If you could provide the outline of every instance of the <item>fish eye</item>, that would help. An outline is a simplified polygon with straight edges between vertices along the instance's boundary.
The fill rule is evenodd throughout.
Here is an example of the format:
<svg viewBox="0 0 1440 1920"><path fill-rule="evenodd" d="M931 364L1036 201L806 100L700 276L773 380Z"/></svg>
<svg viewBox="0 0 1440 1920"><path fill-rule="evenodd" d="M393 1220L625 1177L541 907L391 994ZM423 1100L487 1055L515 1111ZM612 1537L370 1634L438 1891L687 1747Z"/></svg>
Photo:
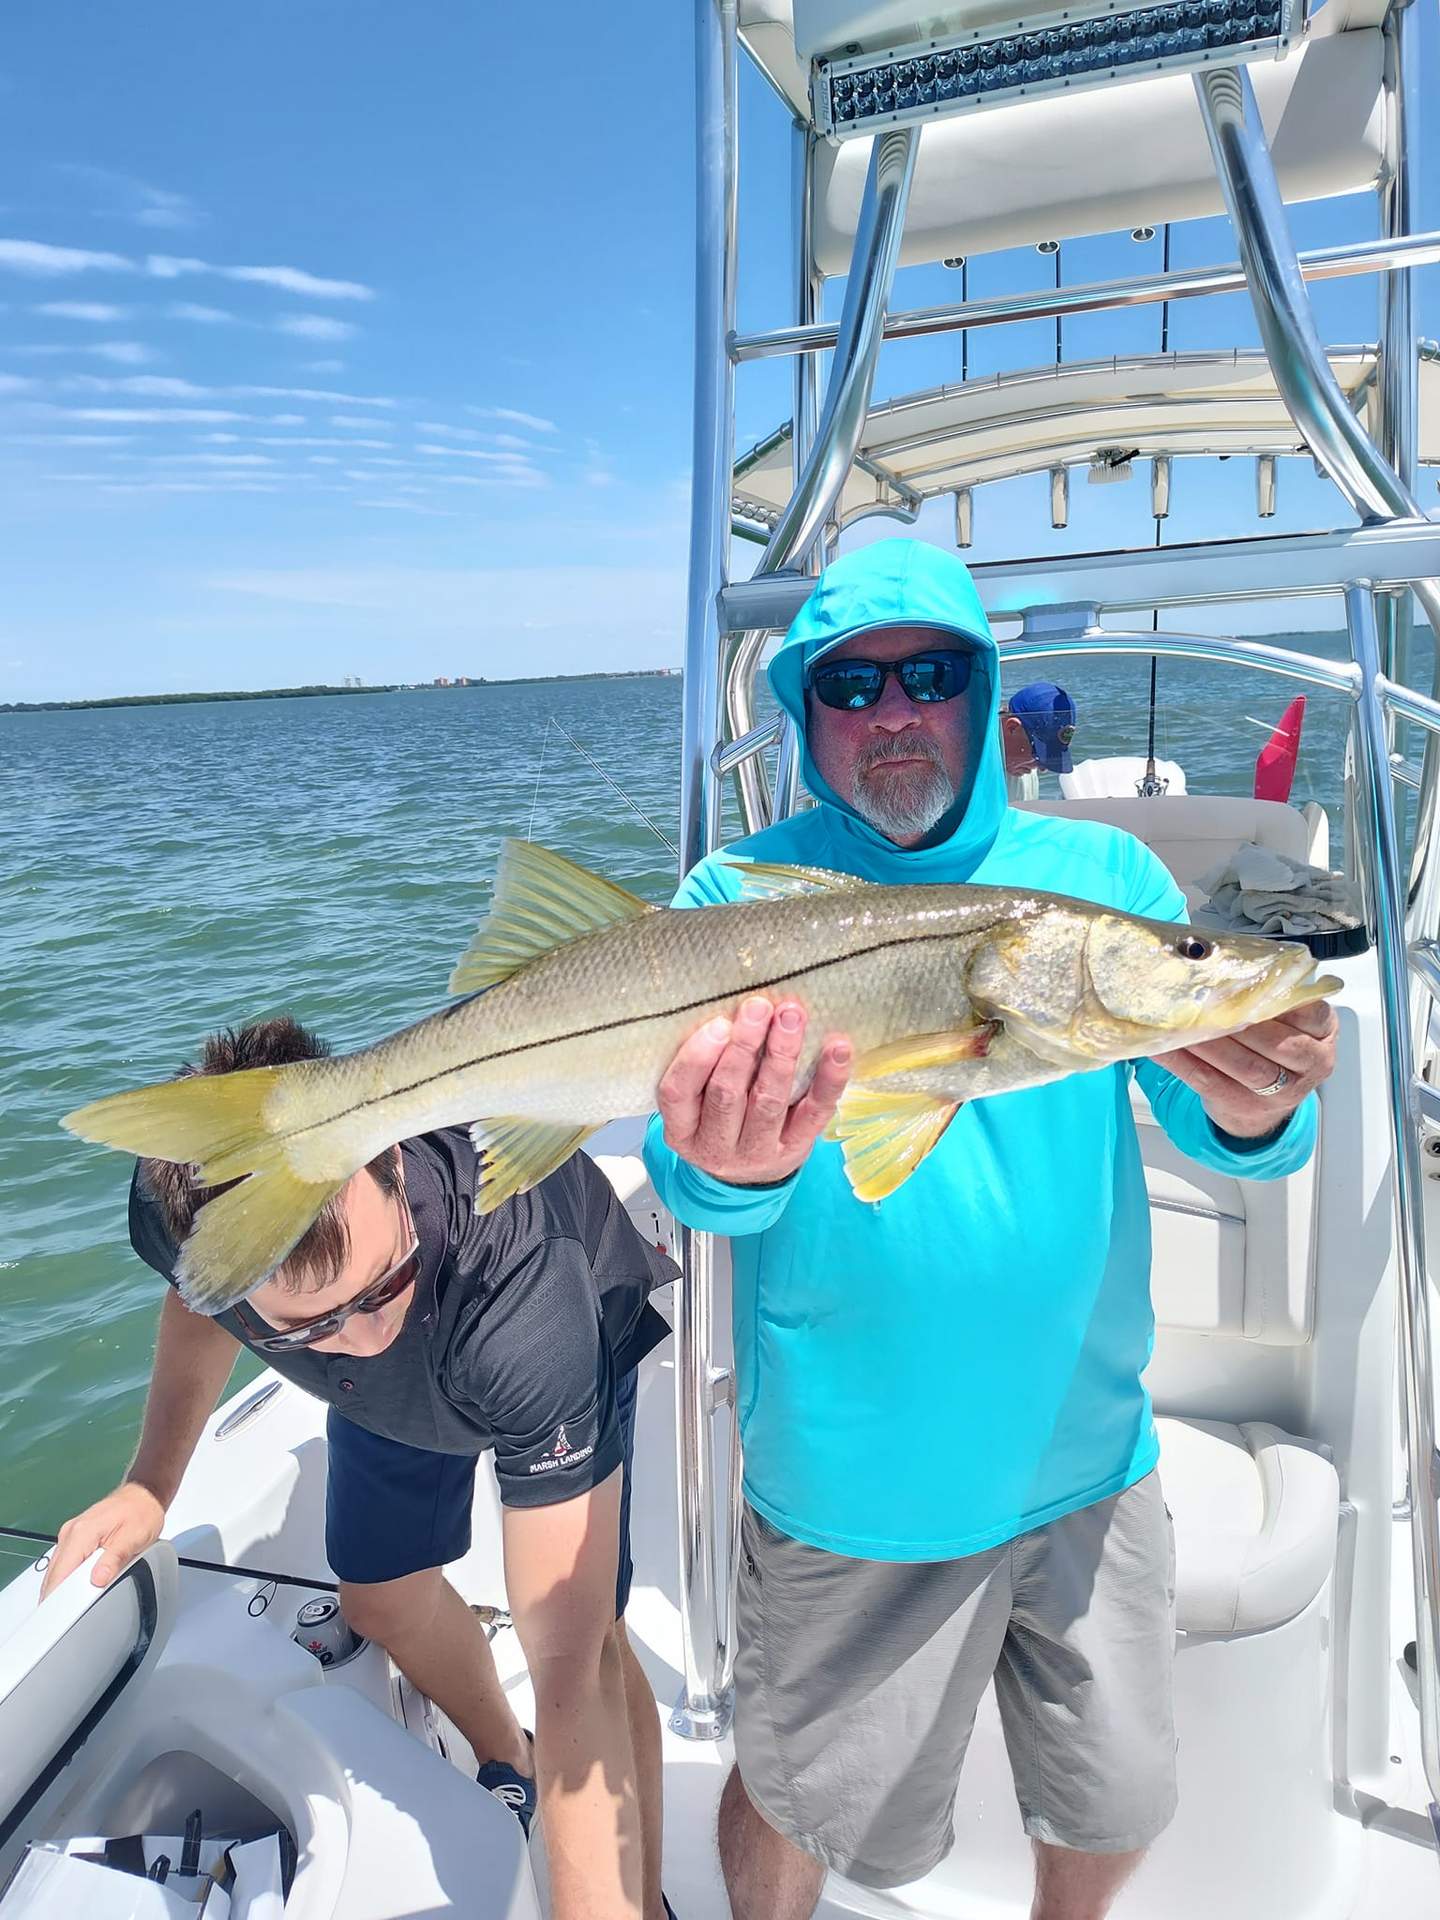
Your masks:
<svg viewBox="0 0 1440 1920"><path fill-rule="evenodd" d="M1213 944L1193 934L1188 933L1175 943L1175 950L1179 957L1192 961L1202 961L1210 956L1214 949Z"/></svg>

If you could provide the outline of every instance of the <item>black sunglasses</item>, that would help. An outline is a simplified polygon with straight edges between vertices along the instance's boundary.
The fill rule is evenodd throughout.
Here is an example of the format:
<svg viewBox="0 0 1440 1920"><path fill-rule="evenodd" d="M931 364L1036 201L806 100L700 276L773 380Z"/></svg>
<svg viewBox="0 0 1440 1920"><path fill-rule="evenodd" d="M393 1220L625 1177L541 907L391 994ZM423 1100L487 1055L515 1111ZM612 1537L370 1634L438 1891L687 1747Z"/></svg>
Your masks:
<svg viewBox="0 0 1440 1920"><path fill-rule="evenodd" d="M414 1222L407 1203L402 1194L412 1237L410 1249L400 1261L343 1306L279 1332L249 1333L251 1317L240 1304L236 1308L237 1317L247 1326L247 1343L255 1350L268 1353L281 1353L306 1348L337 1333L353 1315L374 1313L392 1302L419 1278L422 1264L418 1239L414 1238Z"/></svg>
<svg viewBox="0 0 1440 1920"><path fill-rule="evenodd" d="M963 649L933 649L891 663L852 658L816 664L809 676L808 685L822 705L836 710L855 711L871 707L881 699L888 676L894 675L910 701L918 704L943 703L965 692L971 679L975 655Z"/></svg>

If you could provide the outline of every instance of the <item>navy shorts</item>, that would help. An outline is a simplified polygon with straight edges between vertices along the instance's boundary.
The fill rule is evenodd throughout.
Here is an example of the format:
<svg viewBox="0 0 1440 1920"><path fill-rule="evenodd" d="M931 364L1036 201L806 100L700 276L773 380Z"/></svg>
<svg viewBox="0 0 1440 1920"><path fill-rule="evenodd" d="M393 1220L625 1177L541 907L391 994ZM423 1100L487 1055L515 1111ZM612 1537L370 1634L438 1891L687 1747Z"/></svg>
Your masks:
<svg viewBox="0 0 1440 1920"><path fill-rule="evenodd" d="M327 1423L326 1552L337 1579L358 1584L392 1580L458 1560L470 1547L473 1492L478 1456L438 1452L414 1447L375 1434L331 1410ZM623 1443L616 1601L617 1620L626 1612L633 1572L629 1532L638 1374L633 1370L618 1381L615 1391Z"/></svg>

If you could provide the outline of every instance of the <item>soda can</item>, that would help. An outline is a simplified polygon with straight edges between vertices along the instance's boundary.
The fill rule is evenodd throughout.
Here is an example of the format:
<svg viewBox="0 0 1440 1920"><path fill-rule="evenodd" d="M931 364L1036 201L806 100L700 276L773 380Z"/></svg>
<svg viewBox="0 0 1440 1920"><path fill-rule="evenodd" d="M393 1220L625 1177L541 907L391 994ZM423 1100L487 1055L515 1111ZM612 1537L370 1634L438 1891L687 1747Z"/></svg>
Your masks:
<svg viewBox="0 0 1440 1920"><path fill-rule="evenodd" d="M291 1638L326 1666L344 1659L355 1652L359 1643L356 1636L344 1618L338 1600L332 1596L325 1596L306 1603L299 1609Z"/></svg>

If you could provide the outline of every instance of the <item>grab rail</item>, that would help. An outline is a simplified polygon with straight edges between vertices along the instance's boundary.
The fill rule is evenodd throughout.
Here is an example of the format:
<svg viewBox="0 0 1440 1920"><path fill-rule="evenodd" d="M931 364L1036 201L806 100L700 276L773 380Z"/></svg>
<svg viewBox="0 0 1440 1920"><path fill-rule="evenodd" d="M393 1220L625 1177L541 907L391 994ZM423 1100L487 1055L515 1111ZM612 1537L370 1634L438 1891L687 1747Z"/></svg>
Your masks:
<svg viewBox="0 0 1440 1920"><path fill-rule="evenodd" d="M834 511L855 456L867 416L886 309L898 256L918 140L918 129L904 127L879 136L873 143L836 349L818 425L794 489L752 577L761 578L804 563ZM754 729L753 678L768 630L758 628L745 631L734 643L726 675L725 700L730 734L741 737ZM759 760L752 757L739 762L741 811L747 833L768 824L771 809Z"/></svg>
<svg viewBox="0 0 1440 1920"><path fill-rule="evenodd" d="M1440 1844L1440 1474L1437 1470L1422 1175L1419 1158L1418 1108L1409 1011L1411 969L1433 993L1426 969L1407 951L1399 835L1395 819L1384 711L1400 692L1381 676L1373 591L1366 582L1346 587L1345 605L1352 650L1362 677L1355 738L1360 773L1359 798L1373 858L1364 863L1368 886L1367 908L1381 973L1384 1047L1393 1160L1399 1273L1398 1300L1404 1417L1411 1502L1412 1567L1416 1608L1417 1683L1423 1768L1431 1797L1430 1816ZM1412 715L1433 734L1440 733L1440 705L1407 697Z"/></svg>
<svg viewBox="0 0 1440 1920"><path fill-rule="evenodd" d="M1245 272L1237 263L1025 292L893 313L885 319L883 338L889 341L1088 313L1095 313L1246 290ZM1426 232L1303 252L1296 257L1305 280L1324 280L1400 270L1440 262L1440 232ZM737 363L776 357L812 356L835 346L838 333L835 323L820 322L732 335L731 354Z"/></svg>

